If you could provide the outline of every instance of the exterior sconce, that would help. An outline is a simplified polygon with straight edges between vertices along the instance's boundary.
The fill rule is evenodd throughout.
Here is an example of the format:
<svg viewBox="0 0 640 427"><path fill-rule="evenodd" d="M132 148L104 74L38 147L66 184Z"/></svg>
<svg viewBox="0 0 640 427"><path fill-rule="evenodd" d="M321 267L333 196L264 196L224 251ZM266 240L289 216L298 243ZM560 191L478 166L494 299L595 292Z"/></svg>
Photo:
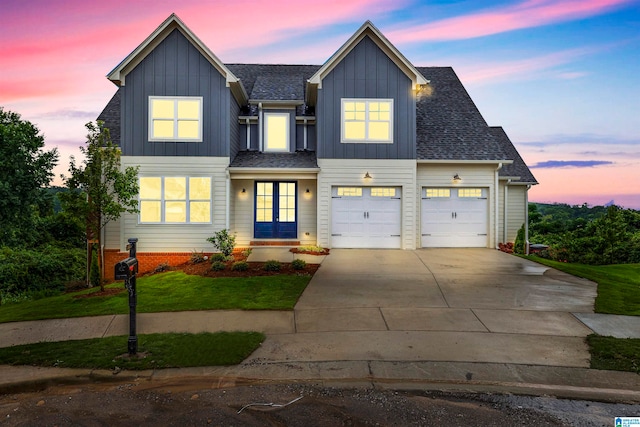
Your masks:
<svg viewBox="0 0 640 427"><path fill-rule="evenodd" d="M453 182L455 183L459 183L462 179L457 173L453 176Z"/></svg>
<svg viewBox="0 0 640 427"><path fill-rule="evenodd" d="M243 187L241 193L246 193L246 189L244 188Z"/></svg>
<svg viewBox="0 0 640 427"><path fill-rule="evenodd" d="M311 193L310 192L309 188L307 188L305 192L307 194Z"/></svg>
<svg viewBox="0 0 640 427"><path fill-rule="evenodd" d="M364 177L364 179L372 179L372 177L369 173L368 171L367 171Z"/></svg>

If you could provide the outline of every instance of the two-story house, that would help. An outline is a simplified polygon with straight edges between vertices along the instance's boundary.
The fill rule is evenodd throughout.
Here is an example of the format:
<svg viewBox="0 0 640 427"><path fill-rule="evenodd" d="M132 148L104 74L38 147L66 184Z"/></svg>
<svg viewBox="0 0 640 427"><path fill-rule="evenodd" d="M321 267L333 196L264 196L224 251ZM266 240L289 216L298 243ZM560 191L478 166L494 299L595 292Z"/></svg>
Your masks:
<svg viewBox="0 0 640 427"><path fill-rule="evenodd" d="M204 239L225 228L235 235L238 247L271 244L354 248L495 247L501 242L514 241L518 229L527 221L527 190L537 182L502 128L488 126L451 67L415 67L368 21L322 65L225 64L173 14L107 76L119 88L99 118L110 129L113 140L121 147L123 166L140 165L139 215L127 215L106 228L104 239L107 256L107 270L124 252L128 237L139 237L138 254L142 269L151 269L161 262L185 262L193 251L211 252L212 246Z"/></svg>

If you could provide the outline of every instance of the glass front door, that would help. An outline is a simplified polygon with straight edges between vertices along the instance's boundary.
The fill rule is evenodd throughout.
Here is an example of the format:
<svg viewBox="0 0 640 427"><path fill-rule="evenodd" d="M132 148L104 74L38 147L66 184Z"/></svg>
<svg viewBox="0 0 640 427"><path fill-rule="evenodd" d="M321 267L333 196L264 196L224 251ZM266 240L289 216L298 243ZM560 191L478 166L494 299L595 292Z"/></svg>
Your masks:
<svg viewBox="0 0 640 427"><path fill-rule="evenodd" d="M274 238L293 239L297 238L297 198L296 196L297 186L295 182L290 182L268 181L267 182L257 181L255 189L255 205L254 238Z"/></svg>

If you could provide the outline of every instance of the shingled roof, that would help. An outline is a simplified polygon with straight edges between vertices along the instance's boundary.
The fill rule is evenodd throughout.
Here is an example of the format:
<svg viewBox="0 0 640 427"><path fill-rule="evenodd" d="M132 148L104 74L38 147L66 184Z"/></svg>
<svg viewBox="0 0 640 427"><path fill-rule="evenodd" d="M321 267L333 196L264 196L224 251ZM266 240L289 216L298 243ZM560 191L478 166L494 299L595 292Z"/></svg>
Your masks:
<svg viewBox="0 0 640 427"><path fill-rule="evenodd" d="M417 160L508 160L508 157L490 130L487 124L452 68L448 67L418 67L419 71L431 82L419 95L417 102Z"/></svg>
<svg viewBox="0 0 640 427"><path fill-rule="evenodd" d="M230 166L232 168L286 168L309 169L318 169L316 154L315 152L305 151L300 151L289 153L266 153L254 151L240 151L233 160Z"/></svg>
<svg viewBox="0 0 640 427"><path fill-rule="evenodd" d="M116 145L120 146L120 102L121 98L120 91L119 88L96 119L103 122L105 127L109 129L112 142Z"/></svg>
<svg viewBox="0 0 640 427"><path fill-rule="evenodd" d="M519 179L513 180L516 182L530 184L539 184L509 138L502 127L490 127L490 130L494 136L499 142L501 146L505 151L509 159L513 160L513 164L507 164L499 171L499 175L505 177L519 177Z"/></svg>

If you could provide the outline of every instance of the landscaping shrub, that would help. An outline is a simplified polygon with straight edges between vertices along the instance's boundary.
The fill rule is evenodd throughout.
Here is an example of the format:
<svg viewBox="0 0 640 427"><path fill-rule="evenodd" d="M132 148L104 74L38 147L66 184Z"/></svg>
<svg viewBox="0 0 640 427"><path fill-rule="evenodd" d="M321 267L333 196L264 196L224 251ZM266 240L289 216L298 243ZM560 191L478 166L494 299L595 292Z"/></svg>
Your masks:
<svg viewBox="0 0 640 427"><path fill-rule="evenodd" d="M269 260L264 263L263 269L266 271L279 271L281 268L281 264L279 261L275 260Z"/></svg>
<svg viewBox="0 0 640 427"><path fill-rule="evenodd" d="M155 273L159 273L167 271L169 271L171 267L170 266L168 263L164 262L162 263L161 263L152 271Z"/></svg>
<svg viewBox="0 0 640 427"><path fill-rule="evenodd" d="M207 238L206 240L211 243L223 254L227 257L229 257L232 255L235 244L235 235L230 235L227 229L223 229L215 233L214 236Z"/></svg>
<svg viewBox="0 0 640 427"><path fill-rule="evenodd" d="M513 246L513 251L517 254L522 254L526 253L525 248L526 243L525 240L525 224L522 224L522 225L518 231L517 234L514 245Z"/></svg>
<svg viewBox="0 0 640 427"><path fill-rule="evenodd" d="M6 247L0 248L0 304L18 300L31 299L58 294L64 291L66 282L83 281L86 276L86 249L64 248L53 246L44 246L37 250L31 249L13 249Z"/></svg>
<svg viewBox="0 0 640 427"><path fill-rule="evenodd" d="M246 259L247 258L251 255L252 251L251 247L242 251L242 257L243 255Z"/></svg>
<svg viewBox="0 0 640 427"><path fill-rule="evenodd" d="M226 268L226 264L224 262L218 261L214 261L211 266L211 270L216 271L221 271L225 269Z"/></svg>
<svg viewBox="0 0 640 427"><path fill-rule="evenodd" d="M305 261L301 259L294 259L291 264L293 269L297 270L301 270L305 268L307 264L306 261Z"/></svg>
<svg viewBox="0 0 640 427"><path fill-rule="evenodd" d="M245 261L238 261L233 264L231 269L234 271L247 271L249 267L248 263Z"/></svg>
<svg viewBox="0 0 640 427"><path fill-rule="evenodd" d="M211 256L211 262L223 262L228 260L227 256L221 253L216 253Z"/></svg>
<svg viewBox="0 0 640 427"><path fill-rule="evenodd" d="M204 252L199 252L195 251L191 253L190 262L192 264L198 264L203 262L207 259L206 258L203 253Z"/></svg>

